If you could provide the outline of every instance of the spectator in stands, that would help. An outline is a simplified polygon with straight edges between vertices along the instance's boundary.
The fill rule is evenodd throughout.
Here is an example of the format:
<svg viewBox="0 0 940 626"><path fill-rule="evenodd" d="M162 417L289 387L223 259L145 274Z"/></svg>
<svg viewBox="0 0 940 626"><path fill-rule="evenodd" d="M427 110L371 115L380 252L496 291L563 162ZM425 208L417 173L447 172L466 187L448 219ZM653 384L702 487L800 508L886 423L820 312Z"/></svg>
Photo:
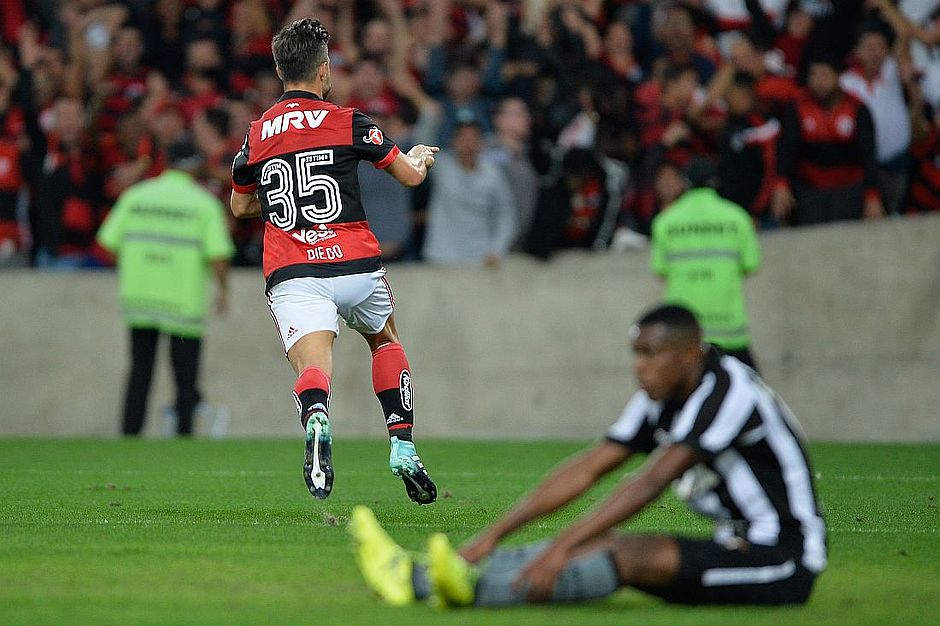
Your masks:
<svg viewBox="0 0 940 626"><path fill-rule="evenodd" d="M660 213L664 208L670 205L678 199L686 190L686 178L682 168L670 161L663 161L657 168L654 180L654 190L657 208L656 214Z"/></svg>
<svg viewBox="0 0 940 626"><path fill-rule="evenodd" d="M482 124L474 118L459 120L454 129L451 148L440 152L431 174L432 190L429 204L427 230L423 250L424 259L430 262L443 264L480 263L489 267L497 267L517 236L516 215L512 194L503 174L495 164L481 157L485 146Z"/></svg>
<svg viewBox="0 0 940 626"><path fill-rule="evenodd" d="M270 47L275 28L275 20L279 12L271 9L271 3L264 0L239 0L233 3L231 13L231 51L239 71L248 78L259 70L270 68Z"/></svg>
<svg viewBox="0 0 940 626"><path fill-rule="evenodd" d="M199 172L208 189L221 200L231 195L231 161L232 147L228 137L230 122L229 115L226 109L220 106L199 111L194 118L192 123L193 139L204 163Z"/></svg>
<svg viewBox="0 0 940 626"><path fill-rule="evenodd" d="M694 157L687 166L685 175L689 189L653 221L650 264L653 271L666 281L666 301L686 306L695 312L702 327L704 340L714 345L752 367L756 367L750 348L750 338L742 286L743 278L759 267L761 255L754 227L749 215L738 205L722 198L715 191L717 172L713 163L705 157Z"/></svg>
<svg viewBox="0 0 940 626"><path fill-rule="evenodd" d="M692 14L688 8L681 4L670 4L665 7L661 25L658 31L658 41L664 49L664 56L669 64L676 66L690 66L694 68L700 83L707 83L712 77L716 69L715 64L711 59L702 54L698 48L696 29Z"/></svg>
<svg viewBox="0 0 940 626"><path fill-rule="evenodd" d="M198 111L208 108L220 106L224 98L226 76L225 61L221 49L214 39L205 38L195 40L188 44L186 51L186 70L182 78L181 88L184 94L179 103L188 123L192 121Z"/></svg>
<svg viewBox="0 0 940 626"><path fill-rule="evenodd" d="M743 30L757 48L768 51L773 50L776 56L782 57L777 63L790 74L802 66L803 54L815 25L812 15L802 8L802 3L782 2L778 0L745 0L745 4L751 23L750 30ZM723 3L725 7L732 7L737 3Z"/></svg>
<svg viewBox="0 0 940 626"><path fill-rule="evenodd" d="M147 127L137 112L128 112L118 118L116 131L103 135L98 143L102 161L101 165L104 176L104 202L106 206L112 205L124 190L143 179L157 175L162 169L163 161L157 142L147 131Z"/></svg>
<svg viewBox="0 0 940 626"><path fill-rule="evenodd" d="M626 22L616 20L609 23L603 37L603 51L601 57L601 61L608 70L621 80L637 85L641 83L644 77L643 69L634 54L633 45L633 36L629 26Z"/></svg>
<svg viewBox="0 0 940 626"><path fill-rule="evenodd" d="M429 63L425 79L425 87L429 94L440 99L443 107L443 117L436 145L448 146L456 126L463 120L473 118L487 134L491 130L491 97L500 95L503 88L501 69L504 60L508 34L508 25L504 9L499 2L489 4L490 17L487 21L487 37L483 57L482 70L474 61L460 60L455 63L448 60L443 38L445 30L442 24L438 24L440 36L435 39L429 51Z"/></svg>
<svg viewBox="0 0 940 626"><path fill-rule="evenodd" d="M63 92L72 97L82 98L105 82L105 78L111 66L112 45L121 26L128 18L130 14L126 6L105 0L89 0L84 2L68 2L58 3L56 16L63 28L65 40L61 47L67 50L70 61Z"/></svg>
<svg viewBox="0 0 940 626"><path fill-rule="evenodd" d="M797 100L802 93L799 86L792 76L792 68L776 66L774 57L770 51L760 48L751 37L744 34L739 36L730 44L728 61L718 72L709 87L711 98L719 99L729 87L738 71L751 75L755 81L754 92L757 113L779 118L793 102Z"/></svg>
<svg viewBox="0 0 940 626"><path fill-rule="evenodd" d="M912 173L910 188L905 207L905 212L910 214L922 212L940 212L940 110L934 110L932 116L928 115L924 103L923 90L918 82L911 77L907 85L913 142L911 152L915 160L915 166Z"/></svg>
<svg viewBox="0 0 940 626"><path fill-rule="evenodd" d="M180 29L184 44L189 44L201 40L211 40L215 42L220 50L227 48L230 37L230 33L226 23L227 18L226 9L222 0L196 0L183 11Z"/></svg>
<svg viewBox="0 0 940 626"><path fill-rule="evenodd" d="M142 20L141 29L145 39L144 64L160 72L172 84L178 84L185 66L184 61L185 46L181 24L183 12L186 8L183 0L156 0Z"/></svg>
<svg viewBox="0 0 940 626"><path fill-rule="evenodd" d="M248 92L249 99L253 104L257 110L261 111L265 110L278 100L283 91L283 86L280 80L273 71L264 71L255 75L253 82L254 88Z"/></svg>
<svg viewBox="0 0 940 626"><path fill-rule="evenodd" d="M188 133L185 117L180 107L174 103L165 103L156 109L154 116L149 123L149 127L161 150L165 150L173 143Z"/></svg>
<svg viewBox="0 0 940 626"><path fill-rule="evenodd" d="M599 114L595 107L595 92L601 87L591 79L586 79L578 82L575 92L575 102L577 107L572 117L559 132L556 142L560 151L567 151L573 149L583 149L590 150L594 148L596 143L599 118Z"/></svg>
<svg viewBox="0 0 940 626"><path fill-rule="evenodd" d="M620 204L620 189L608 184L611 174L607 171L601 158L593 151L581 148L575 148L565 153L556 178L541 190L532 227L526 240L525 251L539 258L547 259L558 250L569 248L601 248L606 246L612 234Z"/></svg>
<svg viewBox="0 0 940 626"><path fill-rule="evenodd" d="M359 61L353 69L351 76L351 89L345 100L345 106L375 112L385 116L396 114L399 106L399 101L389 82L383 66L379 61L370 57L366 57Z"/></svg>
<svg viewBox="0 0 940 626"><path fill-rule="evenodd" d="M630 209L636 226L641 233L648 234L650 222L656 211L653 183L655 173L660 163L666 160L683 168L693 155L707 154L711 150L710 139L703 128L701 110L694 105L698 88L697 75L692 66L670 66L663 71L660 92L655 79L644 85L638 95L638 118L640 146L643 150L640 163L634 178L634 191Z"/></svg>
<svg viewBox="0 0 940 626"><path fill-rule="evenodd" d="M907 190L911 133L908 111L905 104L902 75L911 73L909 42L906 35L898 38L892 55L891 46L893 35L886 24L879 22L867 22L861 31L855 51L858 64L842 74L840 82L842 89L865 103L871 114L874 127L879 187L886 212L893 214L899 212Z"/></svg>
<svg viewBox="0 0 940 626"><path fill-rule="evenodd" d="M17 213L20 191L24 183L24 173L21 164L22 153L25 147L22 137L25 129L22 109L18 100L17 93L30 86L20 82L20 74L14 65L12 56L0 47L0 267L13 263L16 255L20 252L22 245Z"/></svg>
<svg viewBox="0 0 940 626"><path fill-rule="evenodd" d="M88 134L84 105L77 98L61 97L53 105L54 127L45 135L34 121L26 126L30 130L32 148L27 155L26 165L35 195L30 212L30 223L34 244L34 262L41 267L74 268L83 266L91 262L90 251L95 232L99 224L103 185L98 153ZM33 114L27 114L27 120L35 119Z"/></svg>
<svg viewBox="0 0 940 626"><path fill-rule="evenodd" d="M497 106L494 116L495 133L491 137L483 158L496 164L502 169L513 196L513 203L516 210L516 221L517 237L512 247L518 248L528 233L531 226L539 191L539 178L529 156L532 127L531 117L528 106L522 98L508 97L501 100Z"/></svg>
<svg viewBox="0 0 940 626"><path fill-rule="evenodd" d="M769 208L772 189L776 179L776 144L780 129L780 123L774 119L767 119L755 111L755 80L749 73L737 72L725 97L727 105L728 116L719 144L718 176L720 183L718 191L721 196L743 207L759 222L769 226Z"/></svg>
<svg viewBox="0 0 940 626"><path fill-rule="evenodd" d="M778 152L778 168L781 175L773 193L772 210L776 219L798 225L813 224L840 220L871 219L883 217L884 211L878 187L874 132L871 116L866 106L840 89L838 63L832 59L815 58L809 64L806 94L790 108L783 120Z"/></svg>
<svg viewBox="0 0 940 626"><path fill-rule="evenodd" d="M144 44L141 32L136 28L124 26L116 31L112 47L112 59L111 68L105 80L95 87L95 97L100 108L96 126L99 131L110 131L114 130L121 116L129 113L138 107L146 94L149 69L141 64L144 51Z"/></svg>
<svg viewBox="0 0 940 626"><path fill-rule="evenodd" d="M890 0L869 0L868 5L883 19L890 25L896 35L901 38L906 37L910 42L910 54L913 73L917 74L923 90L924 101L934 108L940 108L940 63L937 63L937 47L940 43L940 4L937 0L911 1L901 1L897 6ZM902 65L902 73L906 84L911 78Z"/></svg>

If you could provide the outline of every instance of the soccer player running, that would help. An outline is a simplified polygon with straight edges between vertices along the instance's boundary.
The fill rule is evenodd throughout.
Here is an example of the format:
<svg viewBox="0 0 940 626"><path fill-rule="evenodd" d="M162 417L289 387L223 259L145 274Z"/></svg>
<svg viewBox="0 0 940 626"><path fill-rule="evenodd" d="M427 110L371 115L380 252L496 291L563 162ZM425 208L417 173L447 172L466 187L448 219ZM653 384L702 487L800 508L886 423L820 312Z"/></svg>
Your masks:
<svg viewBox="0 0 940 626"><path fill-rule="evenodd" d="M827 564L826 529L816 498L813 477L799 425L787 407L753 370L702 342L702 332L694 315L683 307L668 305L650 311L630 330L639 388L603 441L560 467L528 496L456 553L443 533L430 536L426 566L413 561L380 527L369 508L355 507L349 527L357 546L357 561L368 584L389 604L402 605L425 598L451 606L492 606L539 602L573 602L605 597L624 585L679 604L801 604L807 601L816 578ZM645 465L603 502L549 541L498 550L499 543L516 529L562 508L637 453L650 453ZM692 539L663 534L622 533L613 530L655 500L675 480L676 492L692 509L717 521L711 539Z"/></svg>
<svg viewBox="0 0 940 626"><path fill-rule="evenodd" d="M402 478L410 499L424 505L436 500L436 488L416 452L412 437L414 419L410 368L395 327L393 297L385 277L379 245L368 224L361 202L357 173L358 161L367 160L408 187L422 184L439 148L417 144L406 155L365 115L355 109L340 107L325 100L332 85L328 49L329 34L317 19L304 18L286 26L273 38L272 47L277 72L284 84L284 94L252 125L233 165L232 213L241 218L261 216L265 220L263 266L268 302L288 359L298 376L294 386L294 396L306 435L304 479L312 495L320 500L331 494L334 478L331 426L328 416L333 343L339 331L338 316L364 337L372 352L372 384L383 409L391 445L389 465L393 474Z"/></svg>

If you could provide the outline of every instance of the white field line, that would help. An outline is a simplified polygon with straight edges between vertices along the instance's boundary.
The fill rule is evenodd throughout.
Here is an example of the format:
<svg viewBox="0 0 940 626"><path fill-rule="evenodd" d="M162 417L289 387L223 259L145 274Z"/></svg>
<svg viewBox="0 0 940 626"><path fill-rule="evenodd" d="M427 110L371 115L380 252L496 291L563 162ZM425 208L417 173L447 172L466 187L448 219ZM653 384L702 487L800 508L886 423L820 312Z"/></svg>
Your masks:
<svg viewBox="0 0 940 626"><path fill-rule="evenodd" d="M865 481L888 482L933 482L940 481L940 475L893 476L889 475L838 475L828 476L824 474L816 473L816 480L823 480L830 479L848 481Z"/></svg>
<svg viewBox="0 0 940 626"><path fill-rule="evenodd" d="M164 519L156 520L152 519L110 520L105 518L61 522L25 521L12 519L8 520L0 519L0 526L13 525L27 525L31 527L64 527L87 526L195 526L236 527L281 526L282 520L255 520L251 521L213 520L200 521L192 520L188 522ZM881 534L904 535L940 535L940 528L887 528L837 527L828 529L829 534ZM425 529L432 531L440 530L440 524L410 522L393 524L394 527ZM683 533L698 531L700 529L684 528L662 528L660 532L671 533ZM533 527L553 530L550 526L536 523ZM294 520L283 520L285 528L295 524ZM345 516L340 516L340 521L345 523ZM467 526L458 524L455 528L464 528ZM311 518L319 519L318 515L311 515Z"/></svg>

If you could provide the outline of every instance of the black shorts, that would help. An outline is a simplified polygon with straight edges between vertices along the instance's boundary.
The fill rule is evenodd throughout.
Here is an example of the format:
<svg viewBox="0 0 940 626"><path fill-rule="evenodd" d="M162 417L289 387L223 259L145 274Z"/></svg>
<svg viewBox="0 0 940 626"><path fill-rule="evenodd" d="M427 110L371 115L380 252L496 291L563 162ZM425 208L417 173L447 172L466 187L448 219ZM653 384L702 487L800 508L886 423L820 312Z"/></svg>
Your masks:
<svg viewBox="0 0 940 626"><path fill-rule="evenodd" d="M738 548L728 547L710 540L695 540L679 538L680 566L676 579L667 587L637 587L643 591L677 604L766 605L804 604L811 593L816 575L801 564L798 555L778 548L744 543Z"/></svg>

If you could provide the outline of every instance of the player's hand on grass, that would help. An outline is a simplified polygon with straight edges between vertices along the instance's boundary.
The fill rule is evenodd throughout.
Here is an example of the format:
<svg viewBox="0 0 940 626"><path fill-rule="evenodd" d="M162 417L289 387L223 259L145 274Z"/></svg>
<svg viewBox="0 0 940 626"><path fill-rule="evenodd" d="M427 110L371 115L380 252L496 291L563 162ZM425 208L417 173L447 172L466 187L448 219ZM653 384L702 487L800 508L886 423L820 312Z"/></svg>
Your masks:
<svg viewBox="0 0 940 626"><path fill-rule="evenodd" d="M463 559L472 564L476 564L493 552L498 544L498 540L485 534L475 538L469 543L461 548L458 552Z"/></svg>
<svg viewBox="0 0 940 626"><path fill-rule="evenodd" d="M568 560L567 553L552 545L541 555L530 563L522 572L513 585L514 590L526 590L527 601L533 603L542 603L550 600L558 577L564 568Z"/></svg>

